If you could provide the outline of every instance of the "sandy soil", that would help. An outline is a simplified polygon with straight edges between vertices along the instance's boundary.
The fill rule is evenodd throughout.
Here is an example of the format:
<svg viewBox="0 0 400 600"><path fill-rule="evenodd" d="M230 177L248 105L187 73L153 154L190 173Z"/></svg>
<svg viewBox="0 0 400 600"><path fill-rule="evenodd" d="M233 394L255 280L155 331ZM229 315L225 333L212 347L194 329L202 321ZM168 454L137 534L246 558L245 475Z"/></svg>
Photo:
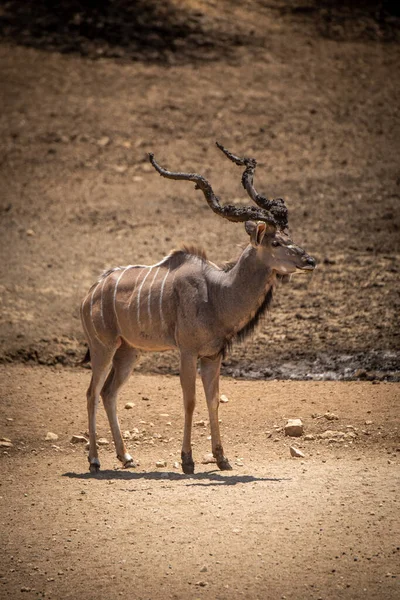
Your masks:
<svg viewBox="0 0 400 600"><path fill-rule="evenodd" d="M399 594L400 560L399 500L398 496L400 447L398 410L399 384L362 382L249 382L223 378L222 390L230 400L219 408L225 450L235 469L224 473L201 461L210 450L206 405L201 390L194 420L207 423L194 428L195 476L185 476L172 465L179 460L183 418L178 377L136 375L122 393L120 414L123 431L140 432L126 444L140 464L136 470L119 469L112 444L99 447L103 470L97 475L89 475L85 447L69 443L72 434L85 434L86 426L84 391L89 381L88 371L17 365L0 369L8 390L2 393L0 408L0 435L12 440L13 447L2 448L0 497L2 528L0 598L109 598L205 598L380 599L394 600ZM288 417L300 417L311 440L286 438L282 430ZM99 436L112 441L102 407L99 413ZM317 438L328 429L348 434L341 442ZM289 445L294 445L305 453L304 459L290 458ZM49 430L59 436L57 441L44 441ZM322 416L328 411L339 417L331 422ZM136 405L131 411L122 408L128 400ZM155 462L166 461L166 466L158 469Z"/></svg>

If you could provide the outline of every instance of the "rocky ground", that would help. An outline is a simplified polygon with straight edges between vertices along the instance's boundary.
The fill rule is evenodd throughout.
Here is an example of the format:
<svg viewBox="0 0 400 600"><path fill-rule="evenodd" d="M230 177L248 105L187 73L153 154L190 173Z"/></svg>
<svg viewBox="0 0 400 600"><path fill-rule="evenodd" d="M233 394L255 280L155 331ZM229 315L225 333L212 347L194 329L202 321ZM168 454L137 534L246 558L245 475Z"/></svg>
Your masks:
<svg viewBox="0 0 400 600"><path fill-rule="evenodd" d="M229 401L221 404L219 413L225 450L234 468L223 473L207 462L210 449L207 410L200 388L193 435L195 476L182 475L179 467L183 417L178 377L135 375L120 398L120 420L129 450L140 465L135 469L120 469L102 407L99 413L98 431L102 469L98 475L89 474L84 442L70 443L73 436L87 437L84 393L90 373L74 369L16 365L0 369L3 383L0 413L1 456L0 509L3 542L0 551L0 598L14 599L116 598L153 599L169 598L192 599L269 598L343 600L398 599L400 570L398 499L400 446L398 409L399 383L345 382L252 382L223 378L222 391ZM302 437L285 437L285 425L290 418L300 418L304 428ZM291 458L290 446L300 450L305 457Z"/></svg>

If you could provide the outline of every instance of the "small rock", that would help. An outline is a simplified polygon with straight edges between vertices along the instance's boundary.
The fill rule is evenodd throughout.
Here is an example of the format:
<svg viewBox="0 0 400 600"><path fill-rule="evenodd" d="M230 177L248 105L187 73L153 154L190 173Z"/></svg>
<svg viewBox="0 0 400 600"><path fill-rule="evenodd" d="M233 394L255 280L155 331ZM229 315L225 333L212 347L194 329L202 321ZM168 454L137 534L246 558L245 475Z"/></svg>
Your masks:
<svg viewBox="0 0 400 600"><path fill-rule="evenodd" d="M344 432L331 430L327 430L321 434L317 435L319 439L344 439L346 435Z"/></svg>
<svg viewBox="0 0 400 600"><path fill-rule="evenodd" d="M97 145L101 146L99 147L104 147L108 145L110 143L110 139L108 136L104 136L97 140Z"/></svg>
<svg viewBox="0 0 400 600"><path fill-rule="evenodd" d="M26 231L26 235L31 237L34 236L35 236L35 234L34 230L30 229L27 229Z"/></svg>
<svg viewBox="0 0 400 600"><path fill-rule="evenodd" d="M325 419L332 421L334 420L338 420L340 418L337 415L328 411L323 415Z"/></svg>
<svg viewBox="0 0 400 600"><path fill-rule="evenodd" d="M156 467L160 468L165 467L167 466L167 462L164 460L160 460L156 462Z"/></svg>
<svg viewBox="0 0 400 600"><path fill-rule="evenodd" d="M304 436L304 440L307 441L311 441L315 440L315 436L312 434L308 434Z"/></svg>
<svg viewBox="0 0 400 600"><path fill-rule="evenodd" d="M302 422L301 419L289 419L286 424L284 428L284 432L286 436L297 437L299 437L303 435L304 431L304 427Z"/></svg>
<svg viewBox="0 0 400 600"><path fill-rule="evenodd" d="M122 433L122 435L123 439L127 439L127 440L131 439L131 435L130 431L127 430Z"/></svg>
<svg viewBox="0 0 400 600"><path fill-rule="evenodd" d="M70 443L76 444L81 443L87 443L88 441L86 437L82 435L73 435L70 440Z"/></svg>
<svg viewBox="0 0 400 600"><path fill-rule="evenodd" d="M204 455L202 460L202 464L212 464L216 463L216 460L212 454L213 453L209 453Z"/></svg>
<svg viewBox="0 0 400 600"><path fill-rule="evenodd" d="M366 425L368 426L373 424L373 421L369 420L366 420L365 422L365 426Z"/></svg>
<svg viewBox="0 0 400 600"><path fill-rule="evenodd" d="M240 466L240 467L244 466L244 464L241 459L237 459L236 461L235 459L235 464L236 466Z"/></svg>
<svg viewBox="0 0 400 600"><path fill-rule="evenodd" d="M104 446L109 445L110 442L105 438L100 438L97 440L97 444L100 446Z"/></svg>
<svg viewBox="0 0 400 600"><path fill-rule="evenodd" d="M132 402L127 402L124 407L125 409L129 410L134 408L135 404Z"/></svg>
<svg viewBox="0 0 400 600"><path fill-rule="evenodd" d="M229 400L225 394L221 394L220 398L220 402L222 403L226 403L230 401Z"/></svg>
<svg viewBox="0 0 400 600"><path fill-rule="evenodd" d="M292 457L300 458L304 458L305 456L303 452L297 448L293 446L292 445L289 449Z"/></svg>
<svg viewBox="0 0 400 600"><path fill-rule="evenodd" d="M176 460L173 464L173 468L176 469L180 469L180 465L181 466Z"/></svg>
<svg viewBox="0 0 400 600"><path fill-rule="evenodd" d="M21 587L20 591L23 592L30 592L31 590L31 588L29 587L28 587L25 586Z"/></svg>
<svg viewBox="0 0 400 600"><path fill-rule="evenodd" d="M195 422L194 421L194 426L197 427L206 427L206 422L204 420L200 420Z"/></svg>
<svg viewBox="0 0 400 600"><path fill-rule="evenodd" d="M0 440L0 447L3 448L8 448L13 447L13 445L11 441L9 441L2 439L4 440Z"/></svg>
<svg viewBox="0 0 400 600"><path fill-rule="evenodd" d="M52 432L47 432L46 436L45 437L45 441L55 441L59 439L59 436L56 434Z"/></svg>
<svg viewBox="0 0 400 600"><path fill-rule="evenodd" d="M207 582L203 581L199 581L194 585L201 587L206 587L208 585Z"/></svg>
<svg viewBox="0 0 400 600"><path fill-rule="evenodd" d="M208 572L208 569L206 565L204 565L200 570L200 572Z"/></svg>
<svg viewBox="0 0 400 600"><path fill-rule="evenodd" d="M113 165L113 170L116 172L121 174L126 172L128 168L126 165Z"/></svg>

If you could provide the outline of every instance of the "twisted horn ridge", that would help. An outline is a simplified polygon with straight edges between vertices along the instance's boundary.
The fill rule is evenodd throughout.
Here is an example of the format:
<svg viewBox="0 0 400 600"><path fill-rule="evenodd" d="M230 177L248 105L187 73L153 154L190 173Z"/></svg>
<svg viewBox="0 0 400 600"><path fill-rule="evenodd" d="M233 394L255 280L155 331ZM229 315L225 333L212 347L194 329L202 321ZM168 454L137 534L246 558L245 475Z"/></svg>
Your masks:
<svg viewBox="0 0 400 600"><path fill-rule="evenodd" d="M216 142L217 147L233 162L239 166L244 166L245 169L242 175L242 185L252 200L261 208L271 213L273 216L276 223L280 229L286 229L288 226L288 210L284 203L283 199L279 198L271 200L268 200L264 195L258 194L253 184L254 174L257 164L256 159L246 157L240 158L228 151L223 145L218 142Z"/></svg>
<svg viewBox="0 0 400 600"><path fill-rule="evenodd" d="M195 183L195 188L200 189L203 193L207 202L212 210L217 214L233 222L245 222L250 220L257 221L262 221L275 226L280 226L278 222L272 214L267 210L254 207L239 207L229 204L222 206L218 198L214 193L212 188L208 181L201 175L193 173L171 172L161 167L156 161L153 153L149 153L149 160L158 173L162 176L170 179L191 181Z"/></svg>

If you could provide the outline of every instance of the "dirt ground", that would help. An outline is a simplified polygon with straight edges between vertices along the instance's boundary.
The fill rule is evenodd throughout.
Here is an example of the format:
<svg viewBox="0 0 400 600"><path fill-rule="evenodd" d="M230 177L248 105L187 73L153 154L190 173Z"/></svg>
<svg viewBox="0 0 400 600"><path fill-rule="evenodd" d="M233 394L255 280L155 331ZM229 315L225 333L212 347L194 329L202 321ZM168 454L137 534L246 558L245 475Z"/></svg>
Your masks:
<svg viewBox="0 0 400 600"><path fill-rule="evenodd" d="M176 599L394 599L399 597L400 555L398 484L400 444L398 408L400 372L399 323L400 70L399 19L391 3L176 0L169 2L78 2L64 0L55 11L46 2L22 3L0 2L0 255L0 439L0 523L0 598ZM217 152L216 139L236 154L257 157L256 190L287 201L292 238L318 260L313 276L299 276L277 290L271 312L251 339L236 347L224 361L222 391L230 400L220 408L223 441L235 470L224 474L202 460L210 446L205 402L200 389L194 432L195 476L184 476L174 464L179 459L183 422L177 357L173 352L144 357L119 400L121 423L138 469L119 469L102 407L98 434L110 443L100 446L101 473L89 475L85 447L69 443L72 435L87 433L85 392L91 372L75 365L86 352L79 317L79 302L103 269L119 265L156 262L183 241L203 246L214 263L234 258L247 238L242 226L216 217L190 183L162 180L147 162L150 150L164 167L205 174L223 202L249 203L240 184L241 171ZM285 438L282 428L289 417L302 417L309 440ZM291 443L303 451L305 458L290 458ZM45 442L47 432L55 433L59 439ZM136 404L132 411L123 408L127 400Z"/></svg>
<svg viewBox="0 0 400 600"><path fill-rule="evenodd" d="M222 391L230 401L220 406L221 431L226 452L234 471L220 472L211 464L201 464L209 449L206 402L199 388L193 442L196 475L184 476L174 463L179 460L183 418L178 377L136 374L121 394L120 413L122 430L132 433L126 444L140 466L129 470L119 468L112 443L99 447L102 469L98 475L90 475L84 445L69 443L72 435L86 434L85 391L90 373L79 369L14 365L0 368L8 392L2 391L0 410L1 435L11 440L12 447L2 449L0 486L2 537L0 553L0 598L16 598L158 599L163 598L252 599L398 599L400 574L399 479L400 442L398 408L399 384L363 382L280 382L222 380ZM282 428L290 416L302 418L308 439L285 437ZM112 441L103 408L99 412L99 437ZM289 445L302 449L305 458L290 458ZM344 438L329 432L327 439L318 438L328 430L344 433ZM58 435L56 441L44 441L49 431ZM135 403L133 410L123 408L127 401ZM338 417L332 421L323 416L327 413ZM165 461L166 467L156 467L157 461Z"/></svg>

